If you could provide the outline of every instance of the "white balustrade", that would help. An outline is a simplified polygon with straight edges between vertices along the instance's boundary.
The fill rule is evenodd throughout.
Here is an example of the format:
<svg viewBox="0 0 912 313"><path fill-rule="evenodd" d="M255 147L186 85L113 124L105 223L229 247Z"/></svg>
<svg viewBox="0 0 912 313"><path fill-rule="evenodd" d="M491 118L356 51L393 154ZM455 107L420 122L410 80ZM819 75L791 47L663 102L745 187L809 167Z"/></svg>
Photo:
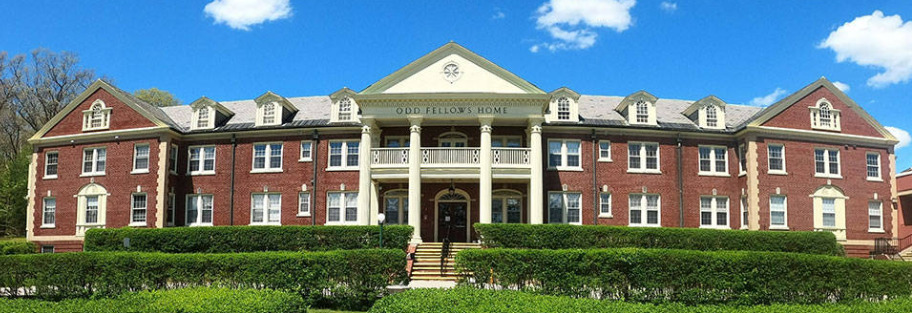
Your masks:
<svg viewBox="0 0 912 313"><path fill-rule="evenodd" d="M492 151L493 158L492 167L528 167L530 164L530 160L531 150L527 148L493 148Z"/></svg>
<svg viewBox="0 0 912 313"><path fill-rule="evenodd" d="M422 165L435 166L478 166L480 160L479 156L480 152L480 148L422 148Z"/></svg>
<svg viewBox="0 0 912 313"><path fill-rule="evenodd" d="M372 165L375 167L407 167L409 162L409 148L376 148L372 150Z"/></svg>
<svg viewBox="0 0 912 313"><path fill-rule="evenodd" d="M84 237L85 234L87 230L92 229L96 229L105 228L105 225L93 224L94 225L81 224L77 224L76 227L76 236L79 237Z"/></svg>
<svg viewBox="0 0 912 313"><path fill-rule="evenodd" d="M421 163L423 167L480 167L480 148L471 147L445 148L433 147L431 148L421 148ZM526 168L530 167L531 150L527 148L492 148L492 168ZM404 168L408 166L409 158L409 148L373 148L371 152L371 165L376 168Z"/></svg>

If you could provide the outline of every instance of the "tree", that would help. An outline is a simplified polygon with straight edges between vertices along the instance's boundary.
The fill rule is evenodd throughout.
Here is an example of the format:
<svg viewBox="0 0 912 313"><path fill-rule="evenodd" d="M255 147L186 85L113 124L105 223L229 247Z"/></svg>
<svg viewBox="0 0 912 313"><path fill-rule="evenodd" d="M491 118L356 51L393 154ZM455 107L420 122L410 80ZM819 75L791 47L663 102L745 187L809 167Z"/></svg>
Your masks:
<svg viewBox="0 0 912 313"><path fill-rule="evenodd" d="M150 104L160 107L172 106L181 105L180 101L174 95L167 91L152 87L152 88L136 90L134 93L134 96Z"/></svg>
<svg viewBox="0 0 912 313"><path fill-rule="evenodd" d="M14 157L0 168L0 237L9 236L24 236L27 219L27 210L28 202L26 198L28 190L27 188L32 149L29 145L25 145Z"/></svg>

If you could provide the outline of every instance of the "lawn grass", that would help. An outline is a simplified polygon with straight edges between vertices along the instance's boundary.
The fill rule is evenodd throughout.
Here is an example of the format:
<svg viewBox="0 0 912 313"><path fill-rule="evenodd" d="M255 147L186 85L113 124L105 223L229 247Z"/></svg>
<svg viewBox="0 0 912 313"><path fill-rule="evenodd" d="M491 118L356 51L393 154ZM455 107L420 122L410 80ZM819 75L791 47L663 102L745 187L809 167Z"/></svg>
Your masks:
<svg viewBox="0 0 912 313"><path fill-rule="evenodd" d="M366 312L354 311L340 311L325 309L312 309L308 310L308 313L364 313Z"/></svg>

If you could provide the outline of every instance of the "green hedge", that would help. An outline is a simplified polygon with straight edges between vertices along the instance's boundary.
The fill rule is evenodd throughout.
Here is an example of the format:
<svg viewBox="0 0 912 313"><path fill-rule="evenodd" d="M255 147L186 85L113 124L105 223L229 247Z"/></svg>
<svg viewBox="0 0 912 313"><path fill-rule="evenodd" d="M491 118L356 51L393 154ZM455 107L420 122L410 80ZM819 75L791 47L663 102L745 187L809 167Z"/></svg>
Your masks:
<svg viewBox="0 0 912 313"><path fill-rule="evenodd" d="M861 299L906 298L912 296L912 263L880 261L793 253L738 251L721 251L709 252L686 250L624 248L620 249L565 250L481 249L460 251L456 257L456 268L471 274L469 282L484 287L491 282L498 286L523 289L544 294L624 300L638 302L660 302L669 301L693 304L709 304L720 303L744 305L778 303L803 304Z"/></svg>
<svg viewBox="0 0 912 313"><path fill-rule="evenodd" d="M124 228L116 229L93 229L88 231L85 237L84 246L85 251L126 251L180 253L218 253L280 251L324 251L342 249L367 249L379 247L379 226L227 226L225 227L182 227L155 229ZM384 226L383 233L384 248L406 249L412 234L412 228L408 226ZM129 238L130 248L124 247L124 238Z"/></svg>
<svg viewBox="0 0 912 313"><path fill-rule="evenodd" d="M16 238L12 239L0 239L0 255L25 254L31 254L37 252L37 248L34 243L30 242L23 238Z"/></svg>
<svg viewBox="0 0 912 313"><path fill-rule="evenodd" d="M842 246L837 243L834 234L827 232L799 232L749 231L677 228L646 228L610 226L545 224L541 225L517 224L474 224L484 246L494 248L570 249L575 248L585 249L598 248L658 248L711 251L716 250L737 250L791 252L831 255L845 255Z"/></svg>
<svg viewBox="0 0 912 313"><path fill-rule="evenodd" d="M215 254L180 254L113 252L97 252L0 256L0 290L16 290L34 287L33 296L45 299L56 299L114 295L130 291L180 288L190 286L214 286L236 288L273 289L300 293L309 305L361 309L369 307L377 297L384 294L387 285L405 280L406 255L404 251L389 249L343 250L324 252L278 252Z"/></svg>
<svg viewBox="0 0 912 313"><path fill-rule="evenodd" d="M76 313L172 313L176 312L187 313L247 313L251 312L262 313L270 312L281 313L298 313L306 311L300 296L294 294L270 290L236 290L211 288L192 288L176 290L131 293L108 299L74 299L57 302L38 300L14 299L16 300L0 299L0 313L57 313L61 312Z"/></svg>
<svg viewBox="0 0 912 313"><path fill-rule="evenodd" d="M468 288L459 288L452 290L424 289L413 290L386 297L378 302L371 308L370 313L410 313L414 312L431 313L512 313L516 312L527 313L576 313L583 312L606 313L785 313L892 313L909 312L912 307L912 300L906 299L875 303L866 303L862 302L842 304L748 306L689 306L678 303L672 303L656 305L589 299L579 299L564 297L536 295L524 292L507 290L497 291Z"/></svg>

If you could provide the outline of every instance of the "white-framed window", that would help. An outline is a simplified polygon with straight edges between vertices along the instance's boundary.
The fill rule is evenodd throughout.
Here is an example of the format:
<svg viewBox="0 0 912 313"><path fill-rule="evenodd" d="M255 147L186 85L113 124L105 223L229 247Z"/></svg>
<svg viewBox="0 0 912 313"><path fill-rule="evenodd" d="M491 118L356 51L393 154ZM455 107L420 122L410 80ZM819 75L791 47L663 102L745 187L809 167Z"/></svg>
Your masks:
<svg viewBox="0 0 912 313"><path fill-rule="evenodd" d="M107 197L109 195L106 189L99 184L91 183L82 187L76 195L77 200L76 213L76 224L77 226L76 235L82 237L86 228L78 227L80 226L102 226L106 224Z"/></svg>
<svg viewBox="0 0 912 313"><path fill-rule="evenodd" d="M882 179L880 167L880 154L876 152L867 152L866 155L866 176L867 180L877 181L881 181Z"/></svg>
<svg viewBox="0 0 912 313"><path fill-rule="evenodd" d="M45 156L45 166L44 179L50 179L57 178L58 172L59 153L56 150L51 152L47 152Z"/></svg>
<svg viewBox="0 0 912 313"><path fill-rule="evenodd" d="M598 161L603 162L612 162L611 153L611 142L608 140L598 140Z"/></svg>
<svg viewBox="0 0 912 313"><path fill-rule="evenodd" d="M629 226L654 227L659 227L661 224L661 200L659 195L655 194L629 194Z"/></svg>
<svg viewBox="0 0 912 313"><path fill-rule="evenodd" d="M83 168L82 175L87 176L104 175L106 166L106 148L102 147L97 147L93 148L88 148L84 149Z"/></svg>
<svg viewBox="0 0 912 313"><path fill-rule="evenodd" d="M838 149L829 149L819 148L815 150L815 176L826 177L831 177L840 178L840 158Z"/></svg>
<svg viewBox="0 0 912 313"><path fill-rule="evenodd" d="M562 224L571 224L580 225L582 224L581 213L581 192L549 192L549 201L548 205L549 211L549 223Z"/></svg>
<svg viewBox="0 0 912 313"><path fill-rule="evenodd" d="M208 175L215 174L215 155L216 151L215 146L192 146L188 148L188 174L193 175Z"/></svg>
<svg viewBox="0 0 912 313"><path fill-rule="evenodd" d="M822 227L836 227L836 198L821 198L822 204L822 211L821 209L822 217Z"/></svg>
<svg viewBox="0 0 912 313"><path fill-rule="evenodd" d="M179 150L177 145L171 145L171 149L169 152L169 170L171 174L175 174L176 175L178 171L178 160Z"/></svg>
<svg viewBox="0 0 912 313"><path fill-rule="evenodd" d="M729 228L729 197L709 196L700 196L701 228Z"/></svg>
<svg viewBox="0 0 912 313"><path fill-rule="evenodd" d="M840 111L833 108L832 104L826 99L823 98L818 100L815 106L809 107L811 114L811 123L812 129L833 130L839 131L841 127L840 124L841 117L840 116Z"/></svg>
<svg viewBox="0 0 912 313"><path fill-rule="evenodd" d="M262 105L262 125L273 125L277 124L277 104L273 102L269 102Z"/></svg>
<svg viewBox="0 0 912 313"><path fill-rule="evenodd" d="M212 127L211 118L211 108L207 106L204 106L197 109L197 118L196 129L206 129Z"/></svg>
<svg viewBox="0 0 912 313"><path fill-rule="evenodd" d="M92 104L89 110L83 111L84 116L83 119L83 131L99 130L108 129L110 124L111 112L111 108L106 107L105 103L99 99Z"/></svg>
<svg viewBox="0 0 912 313"><path fill-rule="evenodd" d="M99 200L100 196L96 195L85 196L84 219L84 224L95 224L99 223L99 216L100 202Z"/></svg>
<svg viewBox="0 0 912 313"><path fill-rule="evenodd" d="M147 226L147 194L143 193L137 193L132 195L131 215L130 226Z"/></svg>
<svg viewBox="0 0 912 313"><path fill-rule="evenodd" d="M311 194L308 192L300 192L298 199L299 200L298 207L298 211L297 216L302 217L311 216Z"/></svg>
<svg viewBox="0 0 912 313"><path fill-rule="evenodd" d="M713 128L717 128L718 126L718 117L717 110L716 106L712 105L709 105L705 107L706 122L706 127Z"/></svg>
<svg viewBox="0 0 912 313"><path fill-rule="evenodd" d="M868 205L869 227L869 231L876 232L883 232L883 217L882 202L878 201L869 201Z"/></svg>
<svg viewBox="0 0 912 313"><path fill-rule="evenodd" d="M746 173L747 164L746 153L747 153L746 146L745 144L740 144L738 147L739 169L739 175L745 175Z"/></svg>
<svg viewBox="0 0 912 313"><path fill-rule="evenodd" d="M352 118L352 103L350 97L343 97L339 102L338 121L350 121Z"/></svg>
<svg viewBox="0 0 912 313"><path fill-rule="evenodd" d="M313 142L311 141L302 141L300 147L300 152L299 161L305 162L306 161L312 161L313 147Z"/></svg>
<svg viewBox="0 0 912 313"><path fill-rule="evenodd" d="M187 194L186 209L186 226L213 226L213 195L199 194Z"/></svg>
<svg viewBox="0 0 912 313"><path fill-rule="evenodd" d="M41 228L54 228L56 221L56 198L44 198L43 201L42 219L42 223Z"/></svg>
<svg viewBox="0 0 912 313"><path fill-rule="evenodd" d="M635 120L637 124L648 124L650 120L649 117L649 104L644 101L639 101L634 104L635 116Z"/></svg>
<svg viewBox="0 0 912 313"><path fill-rule="evenodd" d="M282 171L283 145L282 143L257 143L253 145L253 159L252 172L278 172Z"/></svg>
<svg viewBox="0 0 912 313"><path fill-rule="evenodd" d="M175 226L176 206L176 197L174 193L169 193L168 196L166 212L167 216L166 215L167 226Z"/></svg>
<svg viewBox="0 0 912 313"><path fill-rule="evenodd" d="M134 150L133 167L132 173L149 173L150 155L150 144L138 144L134 146Z"/></svg>
<svg viewBox="0 0 912 313"><path fill-rule="evenodd" d="M558 103L557 107L558 111L557 114L558 120L570 120L570 103L568 98L566 97L562 97L558 99Z"/></svg>
<svg viewBox="0 0 912 313"><path fill-rule="evenodd" d="M337 224L335 225L353 224L357 223L357 202L358 192L342 191L337 192L327 192L327 220L326 224L330 225Z"/></svg>
<svg viewBox="0 0 912 313"><path fill-rule="evenodd" d="M281 225L281 194L277 193L252 193L251 216L251 225Z"/></svg>
<svg viewBox="0 0 912 313"><path fill-rule="evenodd" d="M787 200L786 196L780 195L770 195L770 229L788 229L787 218Z"/></svg>
<svg viewBox="0 0 912 313"><path fill-rule="evenodd" d="M518 192L505 190L496 192L492 196L492 223L521 223L522 213L522 195Z"/></svg>
<svg viewBox="0 0 912 313"><path fill-rule="evenodd" d="M549 154L548 156L549 160L548 167L560 170L569 169L577 170L581 169L580 151L581 141L579 140L563 139L555 139L551 140L548 140Z"/></svg>
<svg viewBox="0 0 912 313"><path fill-rule="evenodd" d="M599 217L605 218L609 218L613 217L612 206L612 200L611 193L605 192L600 192L599 195Z"/></svg>
<svg viewBox="0 0 912 313"><path fill-rule="evenodd" d="M785 152L784 145L778 144L768 144L768 172L775 174L782 174L786 173L785 160Z"/></svg>
<svg viewBox="0 0 912 313"><path fill-rule="evenodd" d="M749 213L748 208L747 197L742 195L740 201L741 223L741 229L747 229L749 226Z"/></svg>
<svg viewBox="0 0 912 313"><path fill-rule="evenodd" d="M659 173L659 143L641 142L630 142L628 145L628 172L638 172Z"/></svg>
<svg viewBox="0 0 912 313"><path fill-rule="evenodd" d="M517 148L522 147L522 136L492 136L492 147L495 148L505 147L510 148Z"/></svg>
<svg viewBox="0 0 912 313"><path fill-rule="evenodd" d="M51 254L55 253L55 247L52 245L42 245L41 248L41 253L44 254Z"/></svg>
<svg viewBox="0 0 912 313"><path fill-rule="evenodd" d="M358 169L359 163L359 148L360 142L356 140L352 140L348 141L329 141L329 152L328 156L329 160L328 164L328 169L349 169L351 170Z"/></svg>
<svg viewBox="0 0 912 313"><path fill-rule="evenodd" d="M408 203L409 205L408 196L408 192L405 190L393 190L384 194L384 210L386 218L385 220L385 224L396 225L407 225L409 221L408 216Z"/></svg>
<svg viewBox="0 0 912 313"><path fill-rule="evenodd" d="M464 133L458 132L446 132L448 133L441 134L438 138L438 146L447 148L452 147L461 148L467 146L468 137Z"/></svg>
<svg viewBox="0 0 912 313"><path fill-rule="evenodd" d="M723 146L699 146L699 173L702 175L728 175L727 148Z"/></svg>
<svg viewBox="0 0 912 313"><path fill-rule="evenodd" d="M410 146L410 140L409 136L387 136L385 139L385 147L392 148L404 148ZM493 146L493 140L492 143Z"/></svg>

